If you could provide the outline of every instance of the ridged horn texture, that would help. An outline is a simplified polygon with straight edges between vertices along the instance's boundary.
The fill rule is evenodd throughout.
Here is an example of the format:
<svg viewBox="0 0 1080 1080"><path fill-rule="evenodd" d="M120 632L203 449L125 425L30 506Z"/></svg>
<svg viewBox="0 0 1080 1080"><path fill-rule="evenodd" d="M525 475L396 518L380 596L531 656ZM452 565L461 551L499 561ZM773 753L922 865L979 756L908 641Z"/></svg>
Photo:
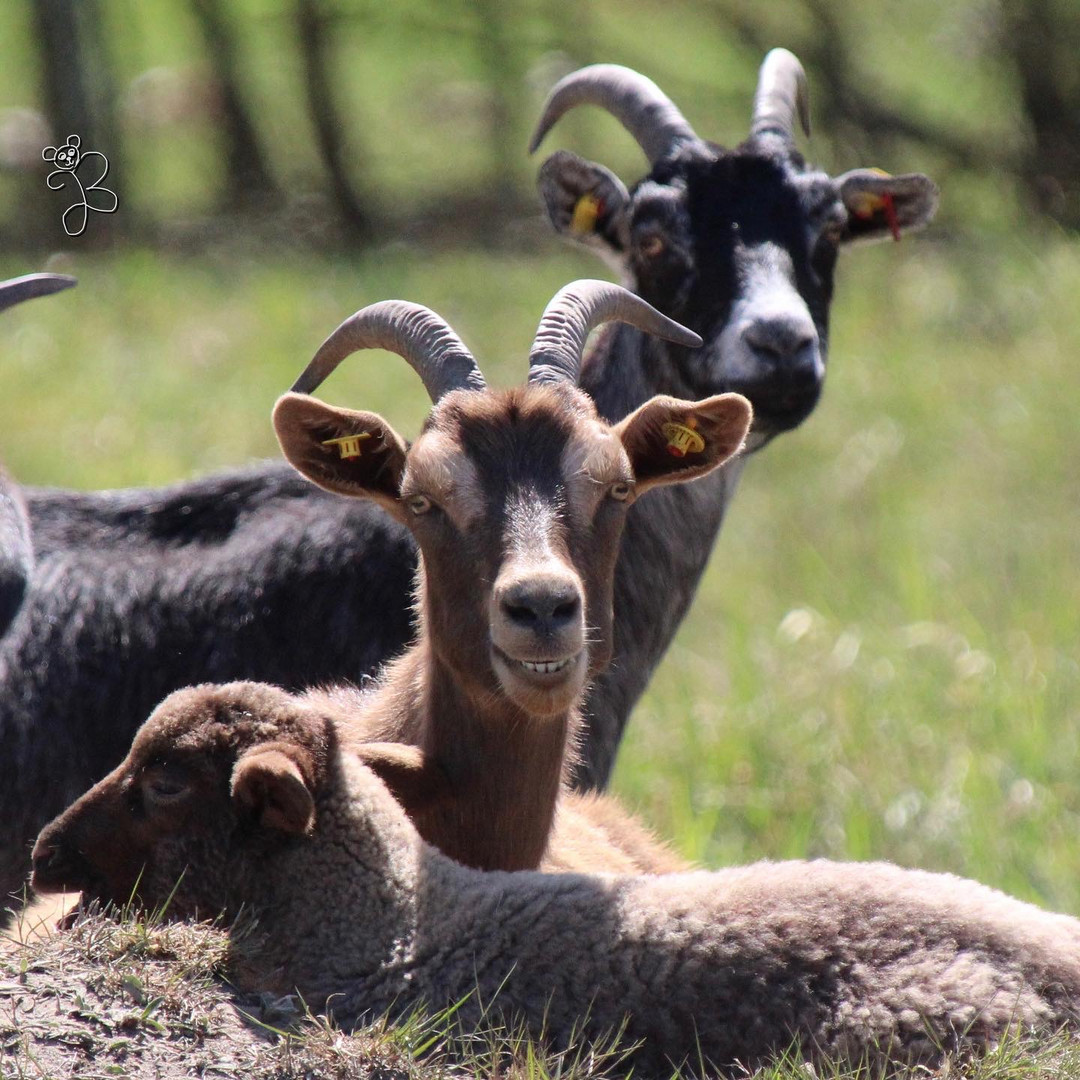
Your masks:
<svg viewBox="0 0 1080 1080"><path fill-rule="evenodd" d="M58 292L76 285L77 280L71 276L45 273L36 273L0 282L0 311L8 308L25 300Z"/></svg>
<svg viewBox="0 0 1080 1080"><path fill-rule="evenodd" d="M566 112L579 105L590 104L602 107L614 115L639 144L651 164L671 154L682 144L701 141L675 105L650 79L631 69L614 64L598 64L585 67L562 78L550 92L529 146L530 153L535 151L547 133Z"/></svg>
<svg viewBox="0 0 1080 1080"><path fill-rule="evenodd" d="M564 286L549 303L541 319L530 353L528 383L577 383L583 350L590 331L603 323L614 321L624 322L669 341L695 348L702 346L702 339L694 332L666 317L641 298L618 285L600 280L582 279Z"/></svg>
<svg viewBox="0 0 1080 1080"><path fill-rule="evenodd" d="M796 56L785 48L774 48L767 54L761 66L754 101L750 136L754 138L767 134L779 134L794 142L794 126L796 113L805 136L810 136L809 90L805 71Z"/></svg>
<svg viewBox="0 0 1080 1080"><path fill-rule="evenodd" d="M399 300L388 300L365 307L344 321L322 344L309 364L291 387L292 392L311 393L352 353L366 349L379 348L394 352L403 357L419 375L433 402L454 389L483 390L486 384L475 359L447 323L439 316L424 306Z"/></svg>

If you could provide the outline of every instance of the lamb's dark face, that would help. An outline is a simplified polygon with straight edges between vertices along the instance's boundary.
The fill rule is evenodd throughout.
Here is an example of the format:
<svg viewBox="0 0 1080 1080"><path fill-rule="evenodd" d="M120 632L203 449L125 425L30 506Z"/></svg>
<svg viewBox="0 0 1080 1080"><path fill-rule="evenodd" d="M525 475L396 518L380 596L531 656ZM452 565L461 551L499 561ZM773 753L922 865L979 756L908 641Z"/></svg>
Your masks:
<svg viewBox="0 0 1080 1080"><path fill-rule="evenodd" d="M828 320L837 254L844 243L858 239L881 239L927 222L936 208L936 188L925 176L887 177L865 169L834 179L807 166L787 141L765 136L730 151L698 141L657 162L647 177L628 191L610 171L564 151L556 152L540 169L539 188L555 229L592 248L616 266L643 298L705 338L702 350L662 346L679 384L700 397L732 390L744 394L754 406L755 423L747 447L752 450L803 421L814 408L822 390L827 355Z"/></svg>
<svg viewBox="0 0 1080 1080"><path fill-rule="evenodd" d="M327 757L327 729L283 692L261 684L239 683L218 687L192 687L170 695L140 729L125 760L42 831L34 848L32 887L41 892L81 891L86 899L122 905L133 901L148 909L165 908L168 918L232 916L241 901L233 886L245 877L243 868L269 844L310 827L310 800L305 793ZM264 780L239 779L241 769L255 764L264 770L268 766L285 776L270 807L258 797L268 788Z"/></svg>
<svg viewBox="0 0 1080 1080"><path fill-rule="evenodd" d="M379 416L330 407L304 395L288 394L276 406L274 421L286 457L306 476L332 491L374 498L412 530L422 553L421 591L426 643L457 680L475 694L501 696L528 715L543 718L565 713L580 696L587 675L605 667L611 654L614 568L627 507L649 486L702 476L736 452L745 436L751 410L736 394L693 403L657 397L614 427L601 421L590 398L569 384L532 384L502 392L452 391L435 406L416 442L409 449ZM359 435L363 449L351 457L340 456L338 448ZM680 429L689 441L681 450L676 437Z"/></svg>

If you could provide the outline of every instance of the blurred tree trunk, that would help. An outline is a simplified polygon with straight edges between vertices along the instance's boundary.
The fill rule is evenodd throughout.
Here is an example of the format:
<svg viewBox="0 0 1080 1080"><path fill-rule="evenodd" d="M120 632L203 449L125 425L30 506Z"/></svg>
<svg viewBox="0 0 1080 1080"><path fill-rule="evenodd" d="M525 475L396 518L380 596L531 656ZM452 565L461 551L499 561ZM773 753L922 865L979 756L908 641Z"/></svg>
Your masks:
<svg viewBox="0 0 1080 1080"><path fill-rule="evenodd" d="M238 69L236 40L220 0L190 0L191 9L199 25L220 93L226 174L226 203L232 209L272 203L278 200L279 191L260 143L257 130L245 106Z"/></svg>
<svg viewBox="0 0 1080 1080"><path fill-rule="evenodd" d="M516 196L516 177L521 155L520 121L522 114L523 73L510 25L512 12L505 0L474 0L471 9L478 22L477 46L480 65L485 74L490 103L489 134L492 174L492 192L496 205L511 206Z"/></svg>
<svg viewBox="0 0 1080 1080"><path fill-rule="evenodd" d="M345 226L355 239L370 237L372 226L371 216L363 199L351 180L345 161L346 142L356 139L353 131L347 136L335 105L328 69L329 65L330 38L327 32L328 20L320 0L296 0L295 15L303 63L308 106L320 154L330 178L334 199Z"/></svg>
<svg viewBox="0 0 1080 1080"><path fill-rule="evenodd" d="M124 200L123 172L115 113L116 99L110 64L101 28L101 7L98 0L37 0L32 6L34 31L41 62L43 101L55 139L61 145L71 133L80 136L82 152L99 151L109 160L109 171L105 186L117 194L121 207ZM102 215L87 236L101 238L103 229L111 232L118 227L114 215ZM61 236L58 217L56 229Z"/></svg>
<svg viewBox="0 0 1080 1080"><path fill-rule="evenodd" d="M1074 0L1064 3L1053 0L1025 0L1002 5L1001 48L1014 64L1023 105L1030 127L1031 141L1021 163L1021 175L1038 209L1070 229L1080 229L1080 37L1080 9Z"/></svg>

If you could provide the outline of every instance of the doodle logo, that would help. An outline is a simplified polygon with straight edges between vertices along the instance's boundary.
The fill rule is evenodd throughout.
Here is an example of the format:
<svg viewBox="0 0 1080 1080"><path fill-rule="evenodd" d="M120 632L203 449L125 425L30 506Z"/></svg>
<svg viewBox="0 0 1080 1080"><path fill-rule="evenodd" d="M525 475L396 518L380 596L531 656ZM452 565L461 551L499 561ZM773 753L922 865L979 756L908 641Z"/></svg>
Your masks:
<svg viewBox="0 0 1080 1080"><path fill-rule="evenodd" d="M104 154L94 151L80 152L81 137L72 133L63 146L44 148L41 158L57 167L46 178L47 186L53 190L61 190L70 180L78 190L79 201L75 202L65 210L62 219L65 232L72 237L79 236L85 231L90 210L102 213L112 213L117 210L118 200L116 194L108 188L100 186L108 175L109 163Z"/></svg>

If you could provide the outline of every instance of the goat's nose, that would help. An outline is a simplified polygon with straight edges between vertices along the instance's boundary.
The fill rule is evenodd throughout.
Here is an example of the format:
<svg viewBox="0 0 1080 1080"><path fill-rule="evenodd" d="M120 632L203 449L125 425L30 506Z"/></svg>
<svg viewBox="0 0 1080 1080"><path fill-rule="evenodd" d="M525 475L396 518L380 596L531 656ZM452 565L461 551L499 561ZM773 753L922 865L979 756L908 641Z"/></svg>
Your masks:
<svg viewBox="0 0 1080 1080"><path fill-rule="evenodd" d="M744 338L752 348L778 363L799 368L805 366L813 368L816 364L816 346L818 337L816 328L810 318L788 313L769 316L761 316L752 320L744 329Z"/></svg>
<svg viewBox="0 0 1080 1080"><path fill-rule="evenodd" d="M572 581L558 579L543 579L536 581L518 581L508 586L500 597L500 606L505 616L518 627L540 633L552 633L560 631L572 624L580 615L582 605L580 591Z"/></svg>

